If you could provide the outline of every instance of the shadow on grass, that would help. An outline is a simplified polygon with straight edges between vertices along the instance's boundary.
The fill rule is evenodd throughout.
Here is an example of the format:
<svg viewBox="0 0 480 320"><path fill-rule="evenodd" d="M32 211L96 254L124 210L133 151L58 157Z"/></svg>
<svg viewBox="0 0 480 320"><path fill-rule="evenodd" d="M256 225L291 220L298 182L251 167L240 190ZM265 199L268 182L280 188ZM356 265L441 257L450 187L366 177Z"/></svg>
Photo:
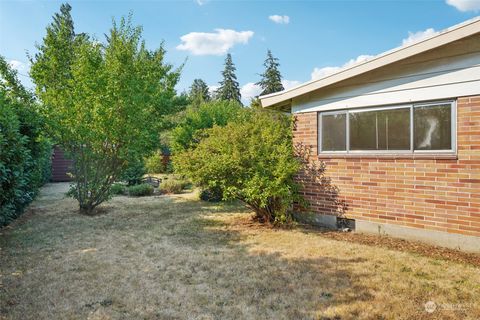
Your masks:
<svg viewBox="0 0 480 320"><path fill-rule="evenodd" d="M360 284L358 276L367 276L367 274L352 274L349 270L349 265L365 262L363 258L348 258L344 259L327 257L317 258L285 258L280 252L259 252L252 250L251 245L246 244L247 234L228 228L229 224L215 218L215 214L229 214L234 207L245 214L252 212L239 203L221 204L202 204L201 215L194 215L189 219L181 220L170 229L170 235L179 245L192 248L197 256L205 255L205 259L199 259L198 269L209 270L210 276L207 281L229 291L223 292L222 305L246 305L253 314L242 313L241 316L285 318L303 318L338 319L346 316L330 312L324 315L321 310L347 307L353 303L374 300L369 289ZM211 313L222 318L229 318L229 313L218 310ZM362 310L354 310L348 317L354 317L361 314ZM213 304L219 304L214 301L216 297L212 295L208 300Z"/></svg>
<svg viewBox="0 0 480 320"><path fill-rule="evenodd" d="M33 216L31 221L1 236L5 257L1 262L3 281L0 293L0 317L24 319L86 317L97 311L106 319L166 318L267 319L353 318L365 312L352 304L373 300L372 293L359 282L359 273L353 274L348 271L350 265L363 262L359 259L323 257L319 258L287 258L280 252L257 251L246 241L250 234L231 228L215 215L228 216L232 213L248 215L250 211L239 203L211 203L170 197L154 199L119 199L109 204L111 212L106 215L88 218L74 213L68 201L55 213ZM48 210L55 210L53 202ZM21 272L22 276L16 276L14 272Z"/></svg>

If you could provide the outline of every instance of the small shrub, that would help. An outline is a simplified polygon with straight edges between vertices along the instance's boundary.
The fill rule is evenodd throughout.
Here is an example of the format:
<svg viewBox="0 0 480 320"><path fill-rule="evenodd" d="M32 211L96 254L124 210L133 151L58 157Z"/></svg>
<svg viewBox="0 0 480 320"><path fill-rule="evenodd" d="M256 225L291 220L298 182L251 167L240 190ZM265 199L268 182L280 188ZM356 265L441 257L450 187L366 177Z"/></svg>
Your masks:
<svg viewBox="0 0 480 320"><path fill-rule="evenodd" d="M169 174L174 173L174 169L173 164L171 160L169 160L166 165L165 172L167 174Z"/></svg>
<svg viewBox="0 0 480 320"><path fill-rule="evenodd" d="M217 187L212 187L210 188L206 188L201 190L200 195L200 199L204 201L213 202L217 202L222 201L223 197L223 193L221 189Z"/></svg>
<svg viewBox="0 0 480 320"><path fill-rule="evenodd" d="M138 197L141 196L148 196L153 194L154 190L153 186L152 186L149 184L139 184L137 185L131 186L127 188L129 196L136 196Z"/></svg>
<svg viewBox="0 0 480 320"><path fill-rule="evenodd" d="M161 191L167 193L171 193L176 194L181 193L181 192L188 184L189 183L184 180L177 180L172 179L164 181L163 181L160 186Z"/></svg>
<svg viewBox="0 0 480 320"><path fill-rule="evenodd" d="M125 193L125 186L121 184L117 183L112 185L110 190L112 195L121 195Z"/></svg>
<svg viewBox="0 0 480 320"><path fill-rule="evenodd" d="M139 159L133 158L129 160L128 167L123 171L121 175L121 179L126 182L129 186L140 184L143 176L146 172L145 167L143 160L144 159Z"/></svg>

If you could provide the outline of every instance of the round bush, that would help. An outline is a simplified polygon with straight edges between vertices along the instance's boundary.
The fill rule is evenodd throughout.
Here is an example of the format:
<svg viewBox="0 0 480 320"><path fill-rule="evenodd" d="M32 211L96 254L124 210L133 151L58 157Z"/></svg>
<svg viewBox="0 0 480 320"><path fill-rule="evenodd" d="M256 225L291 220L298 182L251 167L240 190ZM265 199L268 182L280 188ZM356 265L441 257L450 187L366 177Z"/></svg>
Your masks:
<svg viewBox="0 0 480 320"><path fill-rule="evenodd" d="M154 190L153 186L152 186L149 184L140 184L132 186L131 186L127 188L129 196L148 196L153 194Z"/></svg>
<svg viewBox="0 0 480 320"><path fill-rule="evenodd" d="M162 182L160 186L161 191L165 193L170 193L177 194L182 192L182 191L188 184L186 181L182 180L178 180L170 179L172 180L167 180Z"/></svg>
<svg viewBox="0 0 480 320"><path fill-rule="evenodd" d="M117 183L112 185L110 190L113 195L121 195L125 193L125 186L121 184Z"/></svg>

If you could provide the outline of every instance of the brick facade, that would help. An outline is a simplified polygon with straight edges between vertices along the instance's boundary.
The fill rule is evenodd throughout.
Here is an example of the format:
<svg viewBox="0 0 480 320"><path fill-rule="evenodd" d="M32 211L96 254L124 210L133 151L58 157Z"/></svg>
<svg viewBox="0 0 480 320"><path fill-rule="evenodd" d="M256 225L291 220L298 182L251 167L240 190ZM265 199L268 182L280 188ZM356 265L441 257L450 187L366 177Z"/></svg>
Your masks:
<svg viewBox="0 0 480 320"><path fill-rule="evenodd" d="M295 114L294 143L300 143L311 147L313 163L320 159L325 165L324 178L312 182L307 173L300 174L297 178L303 185L302 191L305 198L310 204L309 210L320 214L341 215L350 218L378 223L392 224L464 235L480 236L480 96L459 98L457 102L457 156L448 156L436 157L420 155L385 156L364 156L354 155L322 156L317 155L317 112Z"/></svg>

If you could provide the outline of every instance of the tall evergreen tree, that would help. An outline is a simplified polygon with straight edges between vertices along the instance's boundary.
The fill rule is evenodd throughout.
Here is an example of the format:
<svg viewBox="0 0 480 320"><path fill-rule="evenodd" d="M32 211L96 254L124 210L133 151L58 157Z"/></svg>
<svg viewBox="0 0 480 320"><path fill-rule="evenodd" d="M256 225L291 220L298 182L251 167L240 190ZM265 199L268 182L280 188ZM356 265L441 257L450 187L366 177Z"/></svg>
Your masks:
<svg viewBox="0 0 480 320"><path fill-rule="evenodd" d="M241 97L239 85L237 78L235 74L236 69L233 63L232 59L231 54L227 54L225 62L225 67L222 72L223 80L219 82L220 86L217 90L216 95L217 99L222 100L227 100L236 101L241 103Z"/></svg>
<svg viewBox="0 0 480 320"><path fill-rule="evenodd" d="M211 99L209 91L209 88L206 82L201 79L195 79L192 84L190 88L189 97L193 105L198 105L204 102L210 101Z"/></svg>
<svg viewBox="0 0 480 320"><path fill-rule="evenodd" d="M255 84L260 86L262 90L261 95L269 94L272 93L284 90L284 88L281 81L282 77L278 69L279 65L278 58L274 58L270 50L267 50L267 57L264 63L265 68L265 72L261 76L261 80Z"/></svg>
<svg viewBox="0 0 480 320"><path fill-rule="evenodd" d="M73 63L75 48L79 41L83 38L82 36L76 37L74 29L74 24L71 15L71 6L67 3L61 5L60 12L55 13L53 17L53 21L47 28L47 33L41 45L37 45L38 52L34 58L30 57L31 67L30 74L36 86L37 94L41 100L51 90L58 90L63 91L63 95L68 96L72 90L71 83L69 83L72 78L72 72L71 67ZM41 85L39 79L43 80Z"/></svg>

